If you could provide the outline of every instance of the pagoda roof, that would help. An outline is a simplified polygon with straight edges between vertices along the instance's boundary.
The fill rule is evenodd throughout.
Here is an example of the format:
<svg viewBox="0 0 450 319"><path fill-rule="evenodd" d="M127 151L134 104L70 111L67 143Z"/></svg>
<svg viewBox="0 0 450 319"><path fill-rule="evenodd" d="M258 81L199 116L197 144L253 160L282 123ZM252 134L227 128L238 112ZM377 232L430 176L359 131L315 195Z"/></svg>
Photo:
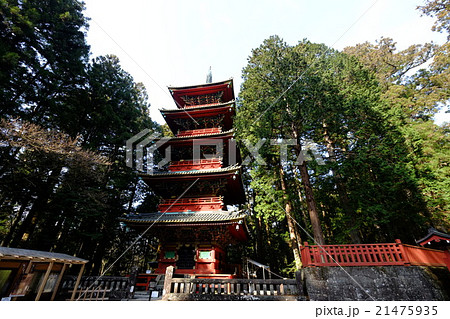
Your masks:
<svg viewBox="0 0 450 319"><path fill-rule="evenodd" d="M223 129L228 130L232 128L232 117L234 114L234 101L228 103L224 103L184 109L160 110L163 116L169 127L174 134L177 134L178 130L183 130L179 123L177 123L176 119L186 119L194 124L197 118L205 118L223 115Z"/></svg>
<svg viewBox="0 0 450 319"><path fill-rule="evenodd" d="M218 140L222 139L225 144L227 140L234 138L235 129L230 129L230 130L218 133L212 133L195 135L187 136L172 137L161 145L157 146L158 149L163 150L169 146L173 146L175 147L185 145L192 146L197 143L201 144L203 140L211 141L211 139ZM238 150L237 154L238 162L242 161L241 160L240 152ZM237 151L238 149L236 145Z"/></svg>
<svg viewBox="0 0 450 319"><path fill-rule="evenodd" d="M247 216L241 211L234 212L222 211L200 211L198 212L180 212L174 213L170 212L162 213L145 213L134 216L130 215L126 217L119 218L120 221L134 223L143 223L166 224L182 224L191 223L196 224L215 223L219 222L222 223L226 222L227 224L242 221Z"/></svg>
<svg viewBox="0 0 450 319"><path fill-rule="evenodd" d="M222 173L230 173L237 172L240 170L241 166L237 165L234 165L223 168L218 168L201 170L181 171L158 171L151 174L140 174L140 176L144 177L157 178L162 177L177 176L175 177L184 176L191 176L196 177L200 175L208 175L212 174L214 175Z"/></svg>
<svg viewBox="0 0 450 319"><path fill-rule="evenodd" d="M218 133L212 133L193 135L187 136L173 137L168 141L165 143L170 143L170 141L179 140L190 140L199 138L212 137L210 138L220 137L218 138L222 137L233 136L235 130L233 129L231 129L226 131Z"/></svg>
<svg viewBox="0 0 450 319"><path fill-rule="evenodd" d="M178 108L185 108L185 103L182 98L182 96L190 96L210 94L218 92L223 91L223 95L222 98L224 102L234 100L233 79L229 79L221 82L208 83L190 86L176 87L168 87L169 90Z"/></svg>

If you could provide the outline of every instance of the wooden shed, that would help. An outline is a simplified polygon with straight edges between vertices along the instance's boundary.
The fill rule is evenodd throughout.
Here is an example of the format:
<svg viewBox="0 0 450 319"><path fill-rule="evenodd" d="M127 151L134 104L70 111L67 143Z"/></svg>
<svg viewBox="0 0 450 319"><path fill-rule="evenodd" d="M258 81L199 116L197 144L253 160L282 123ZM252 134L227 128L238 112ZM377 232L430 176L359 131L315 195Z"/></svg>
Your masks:
<svg viewBox="0 0 450 319"><path fill-rule="evenodd" d="M74 296L86 264L88 260L83 259L65 254L50 252L4 247L0 247L0 297L4 300L54 300L63 276L68 267L79 266L77 283L73 292L72 297Z"/></svg>

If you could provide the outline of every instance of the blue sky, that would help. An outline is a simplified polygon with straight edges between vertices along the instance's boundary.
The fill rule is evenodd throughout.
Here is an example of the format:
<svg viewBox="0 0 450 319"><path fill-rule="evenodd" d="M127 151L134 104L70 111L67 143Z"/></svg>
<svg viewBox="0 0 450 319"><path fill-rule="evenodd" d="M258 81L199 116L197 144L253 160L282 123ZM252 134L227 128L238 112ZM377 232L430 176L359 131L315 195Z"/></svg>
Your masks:
<svg viewBox="0 0 450 319"><path fill-rule="evenodd" d="M415 8L423 2L419 0L346 0L297 1L293 0L261 1L230 0L222 1L96 0L85 0L87 17L91 18L88 39L93 56L114 54L119 57L122 67L133 76L136 82L143 82L148 90L152 119L164 123L158 109L175 107L167 90L168 85L180 86L204 83L208 69L212 67L213 81L220 81L233 77L235 84L235 92L237 96L241 82L241 70L246 64L252 49L257 47L269 36L277 34L291 45L305 38L341 50L345 47L368 41L373 42L383 36L393 38L401 50L412 44L430 42L445 43L445 35L430 31L434 19L422 16ZM450 121L448 113L445 120Z"/></svg>

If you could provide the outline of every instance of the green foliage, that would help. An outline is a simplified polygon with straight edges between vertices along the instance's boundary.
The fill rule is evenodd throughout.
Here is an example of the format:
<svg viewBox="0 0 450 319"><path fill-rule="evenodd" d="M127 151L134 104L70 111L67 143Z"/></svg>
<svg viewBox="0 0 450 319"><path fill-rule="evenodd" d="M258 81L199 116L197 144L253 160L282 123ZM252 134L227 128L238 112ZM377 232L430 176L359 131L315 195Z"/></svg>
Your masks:
<svg viewBox="0 0 450 319"><path fill-rule="evenodd" d="M59 125L55 121L54 116L63 105L64 98L73 94L84 83L84 70L88 57L89 47L86 43L84 33L87 27L87 21L82 12L84 6L82 2L67 0L22 1L14 0L1 0L0 5L0 80L0 116L14 115L30 121L35 121L52 127Z"/></svg>
<svg viewBox="0 0 450 319"><path fill-rule="evenodd" d="M436 22L431 30L440 32L445 31L449 34L448 39L450 39L450 2L447 0L426 0L425 6L418 6L418 9L425 14L436 18Z"/></svg>
<svg viewBox="0 0 450 319"><path fill-rule="evenodd" d="M403 152L402 158L408 171L426 204L428 222L444 231L448 231L450 207L448 199L450 195L448 164L450 160L450 152L448 148L448 123L441 126L434 124L432 118L442 106L448 105L450 97L450 64L449 43L439 46L430 44L420 45L414 45L404 51L397 51L394 42L390 39L382 39L375 45L368 43L345 49L344 51L355 56L367 66L377 71L377 76L382 83L382 96L383 102L378 109L388 123L396 129L404 140L406 148ZM391 73L379 70L385 70L395 64L397 77L392 77Z"/></svg>

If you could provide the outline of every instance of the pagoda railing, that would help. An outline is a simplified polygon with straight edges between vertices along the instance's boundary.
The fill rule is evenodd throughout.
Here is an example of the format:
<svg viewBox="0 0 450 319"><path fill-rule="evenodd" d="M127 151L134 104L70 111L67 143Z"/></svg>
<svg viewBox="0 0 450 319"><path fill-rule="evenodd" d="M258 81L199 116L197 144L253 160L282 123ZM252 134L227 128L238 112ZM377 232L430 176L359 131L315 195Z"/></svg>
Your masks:
<svg viewBox="0 0 450 319"><path fill-rule="evenodd" d="M402 244L399 239L394 243L369 244L333 245L314 245L310 246L306 241L301 250L302 262L303 266L307 267L314 266L374 266L403 265L446 266L450 269L450 253L443 251Z"/></svg>
<svg viewBox="0 0 450 319"><path fill-rule="evenodd" d="M158 208L160 212L174 212L197 211L221 210L224 205L223 198L219 196L214 197L208 197L192 198L170 199L163 199L159 205Z"/></svg>
<svg viewBox="0 0 450 319"><path fill-rule="evenodd" d="M300 278L300 272L296 273L296 279L242 279L182 278L173 278L173 267L167 267L165 277L163 296L163 300L299 300L303 294L303 290Z"/></svg>
<svg viewBox="0 0 450 319"><path fill-rule="evenodd" d="M179 131L177 135L177 137L186 137L199 135L212 134L221 133L222 131L223 130L219 127L215 127L217 128L209 128L199 129L189 130Z"/></svg>
<svg viewBox="0 0 450 319"><path fill-rule="evenodd" d="M223 103L221 102L216 102L212 103L208 103L196 104L189 105L185 104L183 108L188 108L186 109L190 108L201 107L210 106L219 105Z"/></svg>
<svg viewBox="0 0 450 319"><path fill-rule="evenodd" d="M172 278L169 295L164 299L169 300L176 300L177 295L180 297L184 295L193 295L200 299L202 295L208 298L207 296L247 296L264 297L268 300L278 296L282 298L290 296L295 300L298 295L297 283L295 279L209 279Z"/></svg>
<svg viewBox="0 0 450 319"><path fill-rule="evenodd" d="M212 159L191 160L173 161L171 162L168 167L169 171L186 171L197 170L208 169L221 168L222 166L222 160L219 158L214 158Z"/></svg>

